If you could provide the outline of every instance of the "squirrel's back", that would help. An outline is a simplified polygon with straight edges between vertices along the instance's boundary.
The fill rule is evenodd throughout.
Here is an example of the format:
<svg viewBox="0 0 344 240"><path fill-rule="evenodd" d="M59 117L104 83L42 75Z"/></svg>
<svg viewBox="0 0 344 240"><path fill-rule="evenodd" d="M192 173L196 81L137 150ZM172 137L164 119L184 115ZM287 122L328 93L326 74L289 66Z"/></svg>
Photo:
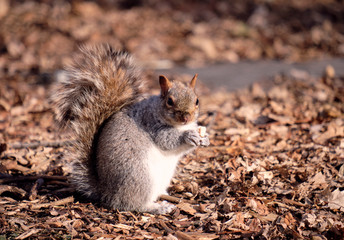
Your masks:
<svg viewBox="0 0 344 240"><path fill-rule="evenodd" d="M88 47L85 46L80 48L80 54L76 56L74 62L66 68L67 77L59 81L52 97L57 121L62 127L66 126L71 129L75 139L76 156L73 156L73 172L72 179L76 186L78 191L90 197L96 194L96 177L95 162L92 151L95 138L99 129L105 120L123 108L136 102L141 98L144 91L143 82L140 75L141 71L135 65L131 56L124 52L114 50L108 45L98 45L100 46Z"/></svg>

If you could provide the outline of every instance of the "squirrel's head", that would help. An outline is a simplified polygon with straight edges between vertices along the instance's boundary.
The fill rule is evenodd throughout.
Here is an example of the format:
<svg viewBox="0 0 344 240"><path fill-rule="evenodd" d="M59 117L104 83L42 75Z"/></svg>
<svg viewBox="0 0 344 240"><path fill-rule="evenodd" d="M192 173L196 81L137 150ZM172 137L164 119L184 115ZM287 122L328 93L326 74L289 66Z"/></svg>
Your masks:
<svg viewBox="0 0 344 240"><path fill-rule="evenodd" d="M179 125L185 125L196 121L199 113L199 101L197 96L195 92L195 86L197 78L197 73L192 79L189 84L185 84L181 82L173 82L169 80L164 76L159 76L159 81L161 89L161 94L162 114L164 118L167 123L174 126Z"/></svg>

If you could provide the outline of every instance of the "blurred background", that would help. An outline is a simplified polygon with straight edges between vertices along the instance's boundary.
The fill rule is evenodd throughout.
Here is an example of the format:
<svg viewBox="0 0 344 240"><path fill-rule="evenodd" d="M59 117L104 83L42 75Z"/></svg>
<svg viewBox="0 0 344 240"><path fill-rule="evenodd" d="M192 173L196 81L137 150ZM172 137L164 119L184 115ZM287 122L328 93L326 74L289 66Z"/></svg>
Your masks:
<svg viewBox="0 0 344 240"><path fill-rule="evenodd" d="M0 0L0 226L0 239L118 239L120 233L126 239L285 239L343 239L344 231L344 0L102 0L98 1L68 0ZM199 148L180 162L180 170L172 182L170 194L179 202L177 210L170 216L158 217L107 210L72 197L76 192L67 180L70 134L58 128L54 120L54 107L48 100L56 78L81 44L109 43L117 49L131 52L143 67L150 91L158 93L158 74L189 79L196 73L200 74L197 89L201 102L200 125L207 127L211 143L208 148Z"/></svg>
<svg viewBox="0 0 344 240"><path fill-rule="evenodd" d="M154 71L188 73L201 72L200 77L210 84L220 84L230 80L234 83L257 80L266 74L298 66L316 71L330 62L339 71L344 68L344 0L292 0L288 1L276 0L212 0L196 1L170 0L166 1L150 0L104 0L96 1L68 0L47 1L0 0L0 81L49 82L50 74L66 65L71 59L72 53L77 50L80 44L110 43L116 48L125 50L133 54L145 69ZM324 63L319 67L316 63Z"/></svg>

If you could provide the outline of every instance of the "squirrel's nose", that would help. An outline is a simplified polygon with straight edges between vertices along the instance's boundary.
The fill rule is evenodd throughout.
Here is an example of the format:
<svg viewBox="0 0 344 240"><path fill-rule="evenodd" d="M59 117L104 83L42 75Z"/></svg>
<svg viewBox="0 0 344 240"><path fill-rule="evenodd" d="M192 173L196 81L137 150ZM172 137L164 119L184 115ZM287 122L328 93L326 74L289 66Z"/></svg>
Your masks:
<svg viewBox="0 0 344 240"><path fill-rule="evenodd" d="M184 113L182 117L183 122L185 123L189 122L191 118L191 114L187 113Z"/></svg>

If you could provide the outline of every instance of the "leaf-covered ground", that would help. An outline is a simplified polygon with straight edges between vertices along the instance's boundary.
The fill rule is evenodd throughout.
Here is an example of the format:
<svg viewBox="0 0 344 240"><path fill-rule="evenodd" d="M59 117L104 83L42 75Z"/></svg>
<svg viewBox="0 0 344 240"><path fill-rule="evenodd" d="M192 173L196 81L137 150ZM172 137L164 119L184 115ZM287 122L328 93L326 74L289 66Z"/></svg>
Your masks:
<svg viewBox="0 0 344 240"><path fill-rule="evenodd" d="M159 237L186 239L226 239L252 237L259 239L300 239L342 239L344 232L344 104L344 78L328 77L303 81L278 77L267 86L257 83L250 88L231 93L204 94L202 98L203 112L199 121L208 128L212 144L206 148L200 148L182 160L169 191L171 197L165 196L161 197L176 204L178 208L172 214L160 216L104 209L77 196L65 177L66 169L63 165L63 156L67 154L68 138L54 127L52 113L46 98L46 88L39 85L28 85L23 83L9 84L1 90L1 170L0 189L1 235L10 238L23 239L27 237L44 239L83 238L89 239L125 237L136 239L155 239Z"/></svg>
<svg viewBox="0 0 344 240"><path fill-rule="evenodd" d="M92 2L74 1L68 2L58 1L54 5L43 2L14 2L1 1L0 42L1 48L0 67L0 239L253 239L344 239L344 76L337 76L331 67L325 69L323 78L315 79L309 76L305 79L290 78L280 75L270 81L258 83L235 92L212 92L200 84L198 90L201 96L202 113L199 122L206 127L211 139L211 146L200 149L182 159L169 190L169 195L161 198L177 205L177 209L169 215L155 215L106 209L76 194L67 177L68 168L64 161L70 150L68 132L60 132L54 124L53 113L48 99L54 80L51 74L68 61L79 43L107 42L130 51L147 67L158 68L162 66L184 64L192 66L219 61L246 59L277 58L295 60L325 56L342 56L344 47L342 15L338 14L344 7L337 1L303 1L303 5L293 1L285 5L278 1L233 1L231 6L222 1L214 1L210 9L201 4L180 5L178 1L163 5L153 1L128 10L124 4L105 9ZM282 28L275 27L282 21L278 16L289 12L309 12L308 21L285 20ZM264 13L264 7L267 22L249 19ZM149 79L157 78L150 69L145 73ZM256 39L269 39L260 42Z"/></svg>

